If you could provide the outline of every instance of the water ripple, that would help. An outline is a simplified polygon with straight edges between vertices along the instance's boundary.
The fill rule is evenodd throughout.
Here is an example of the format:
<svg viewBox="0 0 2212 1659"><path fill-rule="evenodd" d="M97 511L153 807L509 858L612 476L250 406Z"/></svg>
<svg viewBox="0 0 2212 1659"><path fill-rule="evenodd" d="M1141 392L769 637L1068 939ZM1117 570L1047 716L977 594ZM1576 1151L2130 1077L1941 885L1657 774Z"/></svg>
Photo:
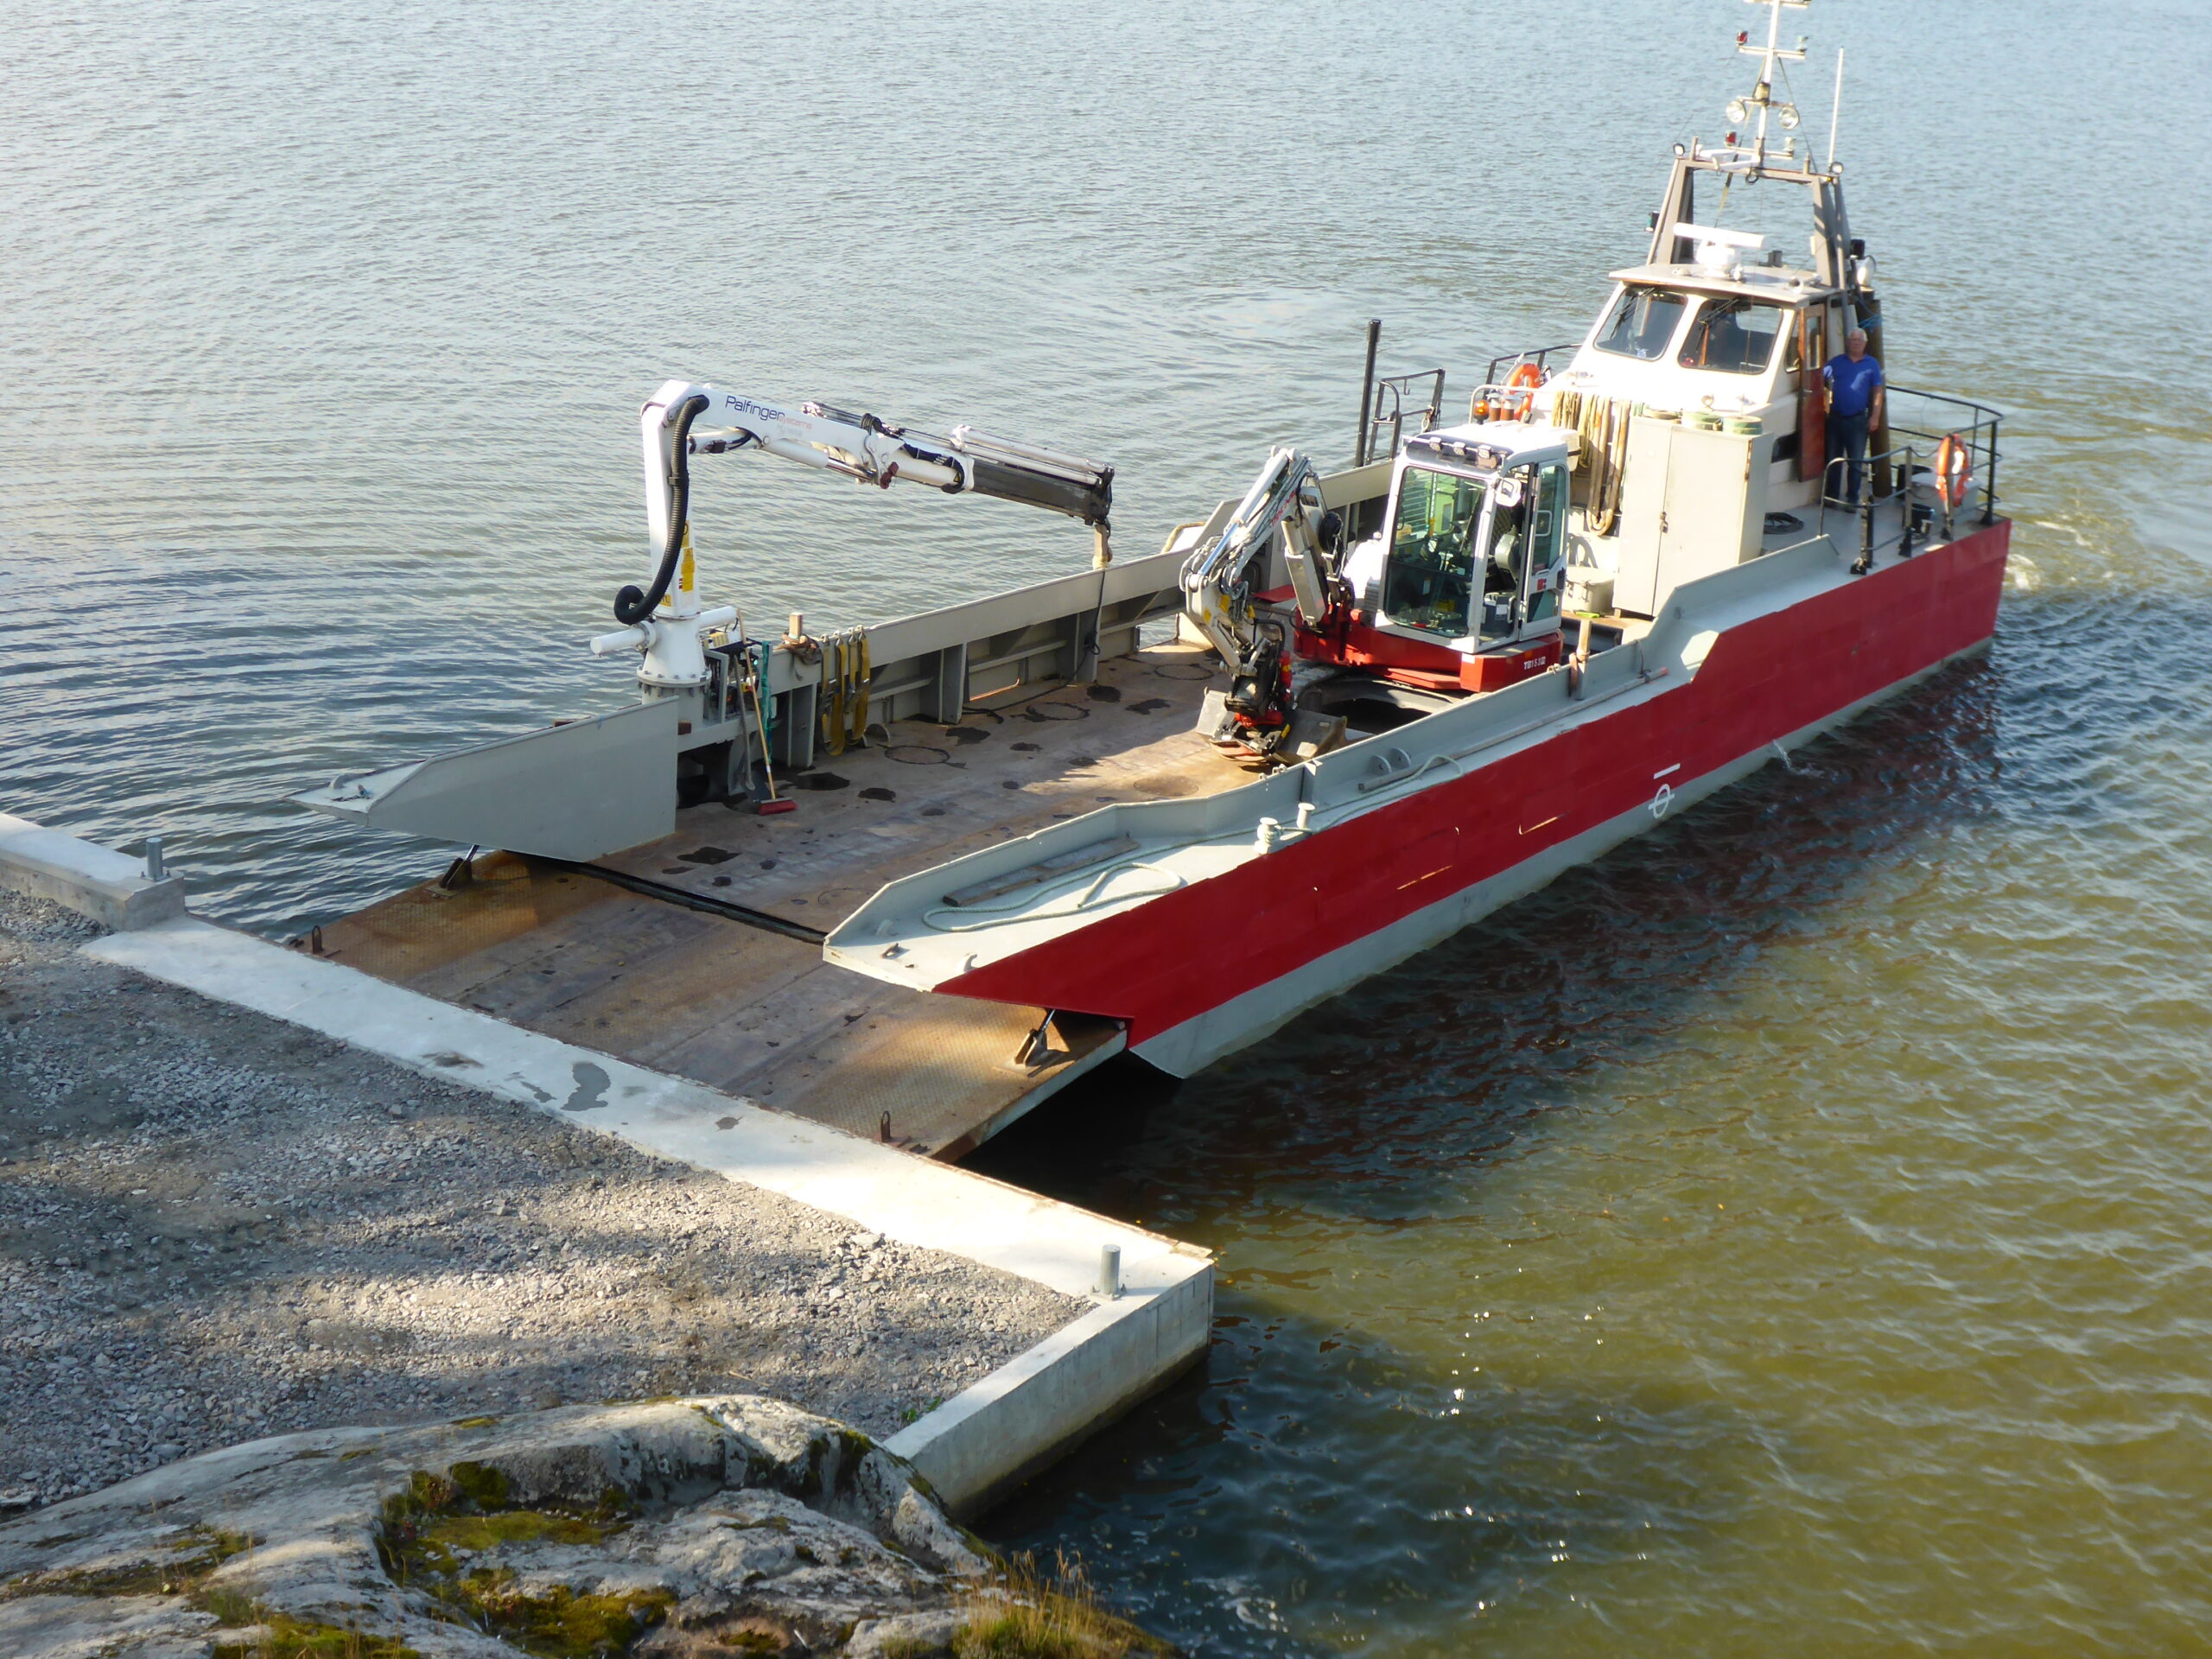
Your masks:
<svg viewBox="0 0 2212 1659"><path fill-rule="evenodd" d="M2176 0L1984 7L1931 51L1926 7L1867 0L1808 25L1854 30L1844 134L1856 221L1883 259L1892 374L2010 410L2001 489L2021 522L1994 652L1172 1093L1111 1071L994 1153L994 1166L1223 1252L1212 1361L994 1519L995 1535L1083 1548L1134 1608L1205 1653L2152 1654L2204 1649L2212 1243L2206 1231L2212 563L2212 359L2193 349L2212 69L2198 8ZM0 262L0 730L7 807L125 845L159 828L205 907L251 927L289 931L428 873L450 849L360 835L282 804L300 786L623 701L622 671L580 650L644 560L633 467L637 400L671 372L1052 441L1116 462L1127 550L1242 484L1274 441L1348 451L1362 323L1385 315L1384 367L1471 366L1580 328L1605 270L1638 257L1660 135L1711 134L1733 24L1707 0L1559 3L1498 17L1414 4L773 9L302 0L281 10L165 0L86 12L36 1L10 21L24 95L0 107L10 239ZM757 614L833 623L917 609L1084 564L1082 532L984 503L879 497L741 466L708 475L697 502L707 584Z"/></svg>

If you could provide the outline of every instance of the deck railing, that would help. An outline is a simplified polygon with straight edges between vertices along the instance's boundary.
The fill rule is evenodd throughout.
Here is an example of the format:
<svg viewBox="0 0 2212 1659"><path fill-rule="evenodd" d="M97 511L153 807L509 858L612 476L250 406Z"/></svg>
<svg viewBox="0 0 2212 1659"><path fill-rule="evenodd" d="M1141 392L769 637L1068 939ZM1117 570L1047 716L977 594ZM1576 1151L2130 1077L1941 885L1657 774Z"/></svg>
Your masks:
<svg viewBox="0 0 2212 1659"><path fill-rule="evenodd" d="M1373 384L1372 403L1369 423L1356 453L1355 465L1395 457L1410 423L1414 435L1433 429L1441 416L1446 371L1440 368L1376 379ZM1387 445L1380 441L1386 429L1389 435Z"/></svg>
<svg viewBox="0 0 2212 1659"><path fill-rule="evenodd" d="M1580 349L1582 342L1579 340L1563 344L1492 359L1484 378L1484 385L1501 385L1513 372L1524 364L1533 364L1548 379L1553 372L1552 359L1563 355L1570 357Z"/></svg>
<svg viewBox="0 0 2212 1659"><path fill-rule="evenodd" d="M1922 461L1931 461L1943 438L1958 437L1967 443L1973 476L1979 480L1982 509L1980 522L1986 524L1996 518L1996 479L1999 449L2000 411L1962 398L1900 386L1887 387L1889 425L1893 450L1900 435L1914 441ZM1900 410L1898 399L1909 400Z"/></svg>
<svg viewBox="0 0 2212 1659"><path fill-rule="evenodd" d="M1980 499L1980 524L1989 524L1996 518L1996 472L1999 456L2000 411L1965 399L1898 386L1885 387L1888 445L1865 456L1859 502L1847 504L1848 459L1840 455L1827 460L1818 507L1820 531L1824 534L1831 508L1846 509L1859 520L1862 562L1872 550L1874 504L1878 499L1904 496L1900 544L1908 556L1916 536L1926 533L1939 513L1947 539L1977 494ZM1969 484L1967 498L1954 507L1942 491L1933 469L1947 438L1966 445ZM1916 524L1916 511L1924 506L1929 517Z"/></svg>

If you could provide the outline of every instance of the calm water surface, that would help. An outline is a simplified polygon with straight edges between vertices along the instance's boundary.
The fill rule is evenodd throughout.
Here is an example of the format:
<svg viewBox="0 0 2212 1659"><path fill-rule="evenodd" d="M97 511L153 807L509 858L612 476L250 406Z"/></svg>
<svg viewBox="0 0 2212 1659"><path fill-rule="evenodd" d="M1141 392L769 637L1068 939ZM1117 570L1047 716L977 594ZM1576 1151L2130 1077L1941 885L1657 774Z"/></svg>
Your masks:
<svg viewBox="0 0 2212 1659"><path fill-rule="evenodd" d="M1113 1077L991 1153L992 1166L1221 1251L1220 1330L1205 1373L1140 1412L995 1521L1011 1541L1080 1547L1131 1608L1198 1649L1228 1654L2179 1654L2212 1651L2212 1134L2206 1129L2212 776L2212 375L2202 342L2212 32L2197 4L1834 1L1801 25L1853 51L1843 131L1856 224L1883 260L1893 377L2006 408L2016 569L1993 653L1177 1090ZM1605 7L981 4L956 10L323 0L82 9L29 0L10 13L0 124L0 805L122 843L159 828L212 912L273 932L342 912L435 868L444 849L354 834L281 804L302 785L626 699L625 668L583 655L613 588L645 569L632 423L643 393L671 372L1058 442L1118 464L1125 551L1246 481L1274 440L1348 450L1362 321L1384 315L1386 369L1448 365L1461 396L1490 354L1574 334L1641 240L1670 139L1717 130L1747 9L1696 0ZM880 617L1081 565L1084 532L991 503L852 493L814 475L725 466L699 492L705 587L761 614ZM1825 125L1827 66L1798 89Z"/></svg>

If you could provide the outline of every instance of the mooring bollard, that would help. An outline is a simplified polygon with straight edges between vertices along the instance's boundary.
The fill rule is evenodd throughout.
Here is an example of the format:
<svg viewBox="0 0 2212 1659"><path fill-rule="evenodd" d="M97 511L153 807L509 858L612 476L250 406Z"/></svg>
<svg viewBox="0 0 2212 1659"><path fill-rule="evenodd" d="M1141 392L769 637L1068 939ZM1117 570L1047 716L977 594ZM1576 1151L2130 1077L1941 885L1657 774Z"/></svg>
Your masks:
<svg viewBox="0 0 2212 1659"><path fill-rule="evenodd" d="M162 837L158 836L148 836L145 842L144 868L145 879L150 881L161 881L166 875Z"/></svg>
<svg viewBox="0 0 2212 1659"><path fill-rule="evenodd" d="M1122 1292L1121 1262L1121 1249L1118 1245L1108 1244L1101 1247L1096 1289L1098 1295L1108 1300L1118 1299Z"/></svg>

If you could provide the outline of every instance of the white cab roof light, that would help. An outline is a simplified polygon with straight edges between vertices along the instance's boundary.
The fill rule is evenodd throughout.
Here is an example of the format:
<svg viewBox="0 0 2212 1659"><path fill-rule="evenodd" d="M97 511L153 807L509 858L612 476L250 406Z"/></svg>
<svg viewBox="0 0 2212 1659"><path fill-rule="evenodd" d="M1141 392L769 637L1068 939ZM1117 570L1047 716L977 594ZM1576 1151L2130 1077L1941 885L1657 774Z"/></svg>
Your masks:
<svg viewBox="0 0 2212 1659"><path fill-rule="evenodd" d="M1437 461L1471 467L1479 471L1494 472L1510 467L1565 461L1567 455L1572 435L1552 425L1506 422L1469 424L1421 434L1406 440L1403 451L1408 461Z"/></svg>

